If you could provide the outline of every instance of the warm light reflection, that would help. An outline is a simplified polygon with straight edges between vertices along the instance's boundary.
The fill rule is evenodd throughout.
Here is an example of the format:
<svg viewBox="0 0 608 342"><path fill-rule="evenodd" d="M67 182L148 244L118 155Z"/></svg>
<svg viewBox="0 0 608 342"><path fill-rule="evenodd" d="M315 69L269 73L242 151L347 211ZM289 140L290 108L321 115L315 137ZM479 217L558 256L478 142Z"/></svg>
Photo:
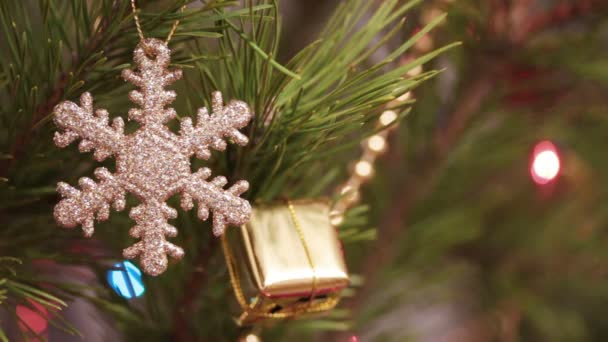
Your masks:
<svg viewBox="0 0 608 342"><path fill-rule="evenodd" d="M344 222L344 218L342 214L336 214L331 217L330 218L330 224L333 226L339 226Z"/></svg>
<svg viewBox="0 0 608 342"><path fill-rule="evenodd" d="M318 280L323 279L325 284L336 282L335 285L338 285L342 279L348 278L348 273L343 270L336 267L334 260L319 262L323 260L320 256L318 261L315 256L316 263L314 271L307 265L294 264L289 269L281 268L283 269L266 270L263 285L266 289L273 288L284 289L286 285L293 289L294 281L311 279L315 276ZM302 291L310 289L310 282L297 282L301 287ZM279 261L284 263L289 261L289 259L284 259Z"/></svg>
<svg viewBox="0 0 608 342"><path fill-rule="evenodd" d="M430 51L433 47L434 46L434 42L432 37L428 35L424 35L426 36L421 37L415 44L416 49L421 52L426 52Z"/></svg>
<svg viewBox="0 0 608 342"><path fill-rule="evenodd" d="M420 75L423 71L423 67L420 65L418 65L407 72L407 75L412 77Z"/></svg>
<svg viewBox="0 0 608 342"><path fill-rule="evenodd" d="M340 193L342 195L344 195L349 192L353 190L353 187L349 185L346 185L341 188Z"/></svg>
<svg viewBox="0 0 608 342"><path fill-rule="evenodd" d="M336 227L341 225L344 221L344 211L339 209L334 209L329 213L330 223L332 226Z"/></svg>

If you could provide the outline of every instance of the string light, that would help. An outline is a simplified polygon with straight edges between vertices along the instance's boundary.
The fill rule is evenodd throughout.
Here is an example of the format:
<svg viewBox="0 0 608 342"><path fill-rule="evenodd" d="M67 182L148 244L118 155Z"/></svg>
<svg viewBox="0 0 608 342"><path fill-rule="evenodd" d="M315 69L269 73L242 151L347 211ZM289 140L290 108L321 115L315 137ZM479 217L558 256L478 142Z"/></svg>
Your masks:
<svg viewBox="0 0 608 342"><path fill-rule="evenodd" d="M47 330L48 326L48 312L45 307L40 304L33 301L29 301L29 304L34 308L24 305L16 305L16 313L19 318L19 326L21 331L25 332L32 331L36 334L42 334Z"/></svg>
<svg viewBox="0 0 608 342"><path fill-rule="evenodd" d="M540 185L544 185L549 183L558 177L561 168L561 164L557 149L553 143L549 141L541 141L535 145L530 170L531 175L534 182Z"/></svg>
<svg viewBox="0 0 608 342"><path fill-rule="evenodd" d="M415 47L419 52L423 53L428 52L432 50L434 46L434 43L433 38L428 35L426 35L422 37L415 43Z"/></svg>
<svg viewBox="0 0 608 342"><path fill-rule="evenodd" d="M355 164L355 172L359 177L363 178L367 178L371 176L373 172L373 167L371 163L365 160L361 160Z"/></svg>
<svg viewBox="0 0 608 342"><path fill-rule="evenodd" d="M141 271L134 264L127 260L114 264L114 266L107 272L107 280L112 289L120 296L127 299L130 299L142 296L145 291L145 287L143 281Z"/></svg>
<svg viewBox="0 0 608 342"><path fill-rule="evenodd" d="M363 151L362 156L359 161L355 164L350 177L346 184L338 188L337 193L341 196L335 204L330 215L330 221L332 225L337 226L341 225L344 221L344 213L360 199L360 193L359 189L362 184L367 181L373 176L374 170L373 164L379 154L385 151L388 145L387 140L390 129L396 128L394 124L399 117L398 113L393 110L388 108L394 108L412 99L414 99L411 90L400 95L394 101L390 103L387 109L382 112L378 120L378 129L385 129L377 134L370 137L363 145ZM427 34L419 42L415 47L416 48L405 62L411 61L426 51L432 49L434 45L434 38ZM442 13L440 10L432 8L425 12L423 21L436 17ZM407 76L414 77L423 73L424 69L422 65L418 65L407 72ZM356 341L357 337L353 335L353 340Z"/></svg>
<svg viewBox="0 0 608 342"><path fill-rule="evenodd" d="M396 112L392 110L385 110L381 115L379 119L380 124L383 126L388 126L392 124L397 118L398 116Z"/></svg>
<svg viewBox="0 0 608 342"><path fill-rule="evenodd" d="M261 342L260 338L257 335L253 334L249 334L245 337L244 341L247 342Z"/></svg>
<svg viewBox="0 0 608 342"><path fill-rule="evenodd" d="M341 197L334 205L332 212L330 212L330 223L334 226L340 226L344 221L344 213L351 207L360 200L360 193L359 189L362 183L366 181L373 176L374 170L373 164L379 154L385 151L387 147L387 137L389 130L395 127L389 127L398 119L398 114L393 110L388 109L383 111L378 120L378 128L385 128L385 130L367 139L363 146L362 158L354 165L350 179L342 186L337 188L337 192ZM413 97L411 92L406 92L397 98L391 105L398 105L409 100ZM417 72L423 72L421 66Z"/></svg>
<svg viewBox="0 0 608 342"><path fill-rule="evenodd" d="M411 69L407 72L407 75L413 77L420 75L423 71L423 67L420 65L417 66Z"/></svg>
<svg viewBox="0 0 608 342"><path fill-rule="evenodd" d="M399 97L397 98L398 102L404 102L408 100L412 97L412 93L408 91Z"/></svg>
<svg viewBox="0 0 608 342"><path fill-rule="evenodd" d="M368 139L367 144L368 148L373 151L379 153L384 151L386 147L386 141L384 137L380 135L374 135Z"/></svg>

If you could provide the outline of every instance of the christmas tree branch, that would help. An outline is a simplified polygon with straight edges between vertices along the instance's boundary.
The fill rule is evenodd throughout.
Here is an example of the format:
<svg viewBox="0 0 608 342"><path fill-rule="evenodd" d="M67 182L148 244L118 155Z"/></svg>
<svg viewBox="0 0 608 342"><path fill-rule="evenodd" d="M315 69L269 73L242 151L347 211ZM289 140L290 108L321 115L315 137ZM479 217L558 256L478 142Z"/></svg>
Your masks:
<svg viewBox="0 0 608 342"><path fill-rule="evenodd" d="M47 99L37 106L33 112L29 123L20 133L16 138L10 150L11 159L0 159L0 177L7 177L10 169L19 158L32 138L35 130L40 122L51 114L52 110L60 101L64 99L67 88L71 85L71 79L79 76L78 73L86 74L89 69L92 65L91 56L99 51L102 42L106 41L105 34L106 36L110 24L116 17L124 3L123 1L114 1L109 15L103 17L97 29L93 35L87 39L82 53L73 55L71 64L69 69L62 72L49 93Z"/></svg>
<svg viewBox="0 0 608 342"><path fill-rule="evenodd" d="M453 46L442 47L402 66L396 66L402 54L444 18L437 18L412 37L390 52L381 61L370 61L370 48L380 48L378 42L388 42L402 24L400 19L418 0L406 2L395 0L383 1L377 9L372 1L351 0L341 3L318 42L312 44L283 66L274 60L278 52L279 26L277 1L251 1L246 9L221 6L187 10L182 14L174 13L184 1L172 1L171 10L161 15L141 14L143 27L149 36L165 35L173 20L180 18L181 24L173 42L179 44L174 56L176 64L183 62L195 71L186 73L187 91L180 94L176 108L179 113L192 113L193 101L210 102L208 97L213 90L222 89L226 98L245 100L257 113L248 133L252 143L246 148L229 151L226 158L217 158L217 172L223 173L222 167L230 170L233 176L249 180L252 187L246 194L250 199L270 201L285 196L292 198L319 196L328 186L309 186L322 178L324 184L329 184L339 176L348 155L340 152L357 147L361 139L375 131L374 125L385 105L438 73L431 71L412 77L404 77L408 71L432 59ZM112 113L119 113L120 103L118 93L124 89L116 76L131 60L130 52L137 39L129 14L110 14L102 4L95 11L90 6L91 18L113 17L98 43L85 18L70 41L69 51L76 51L72 64L50 63L52 71L25 72L27 65L19 71L25 75L48 76L47 96L36 99L31 107L25 106L31 87L44 82L33 77L25 86L15 85L19 101L0 106L3 115L22 108L26 115L6 130L18 136L10 142L21 167L69 159L53 158L54 150L42 142L35 148L37 128L43 126L56 102L74 97L77 90L85 84ZM124 327L128 334L143 329L170 334L180 341L198 338L196 322L205 311L213 310L208 302L197 305L201 295L209 286L209 260L215 251L214 242L197 254L183 285L167 277L148 285L154 300L147 301L145 309L155 321L169 322L165 325L145 324L148 317L142 317L140 324ZM25 186L19 188L19 174L16 167L2 172L13 174L18 194L43 204L32 225L48 234L56 229L49 215L54 193L48 166L42 178L35 181L23 178ZM72 4L48 0L57 17L68 16ZM116 231L107 230L99 236L106 239L113 252L119 249ZM59 21L58 28L46 29L53 33L52 42L60 41L61 31L72 31L72 25ZM42 162L20 163L33 159L25 151L41 151L45 158ZM70 170L88 168L89 164L72 159L74 168L61 167L64 174ZM131 312L138 311L113 297L115 308ZM25 191L28 184L44 183L44 192ZM23 221L11 220L12 233L24 227ZM68 50L57 42L58 57ZM122 227L126 223L117 216L112 223ZM31 53L33 59L47 57L44 53ZM168 293L180 295L175 301L166 299ZM217 38L217 44L205 44L208 37ZM193 246L198 246L202 237L191 239ZM104 0L103 4L116 5L116 1ZM226 312L217 319L229 320ZM73 171L71 178L82 173ZM28 59L28 64L41 65ZM66 239L57 233L57 240ZM97 260L92 265L104 265Z"/></svg>
<svg viewBox="0 0 608 342"><path fill-rule="evenodd" d="M16 307L19 306L25 307L41 316L49 320L50 324L72 335L78 335L78 331L70 324L59 316L56 312L61 310L67 307L67 303L44 289L39 288L30 284L31 281L26 279L21 273L22 263L20 259L9 257L0 257L0 304L5 310L13 321L19 323L23 330L27 333L38 337L38 333L31 328L28 324L23 324L22 319L16 312ZM4 325L0 327L0 341L8 341L7 336L3 329L7 328L6 322L3 320Z"/></svg>
<svg viewBox="0 0 608 342"><path fill-rule="evenodd" d="M276 5L260 12L260 17L253 18L252 22L237 27L231 23L219 22L217 26L224 27L219 47L223 56L234 56L220 60L214 65L201 66L201 84L232 90L230 97L242 99L251 104L256 115L250 131L250 139L255 142L244 149L236 162L239 174L247 175L252 186L248 193L249 197L265 201L271 201L281 196L293 198L311 196L309 182L321 177L305 166L324 160L358 144L358 140L349 138L354 134L366 136L375 128L368 124L379 117L381 106L437 74L432 72L409 78L402 77L406 72L444 52L455 45L445 46L403 66L386 72L406 50L442 21L442 16L435 19L415 35L389 53L382 61L368 65L369 47L377 43L376 38L390 37L393 28L400 25L400 17L419 1L400 2L395 0L389 0L374 8L366 25L356 26L372 7L371 2L347 1L340 5L323 34L323 39L310 45L286 64L285 69L294 71L278 70L268 58L277 47L277 23L267 19L276 16ZM343 160L331 158L332 163L329 167L342 168ZM242 35L249 26L256 28L256 34ZM268 55L259 51L271 51ZM292 77L295 72L300 78ZM313 168L324 174L320 168ZM204 46L199 53L204 53Z"/></svg>
<svg viewBox="0 0 608 342"><path fill-rule="evenodd" d="M109 84L121 84L116 76L130 55L130 49L135 43L137 38L128 1L105 0L89 4L79 2L57 3L53 0L43 0L37 8L44 20L45 29L42 34L48 42L48 48L37 54L30 55L34 37L20 41L12 33L23 26L24 34L35 35L29 23L11 23L11 15L16 12L30 10L28 2L0 6L0 11L5 37L11 47L11 54L0 60L0 70L5 70L7 84L15 83L9 94L0 94L12 99L12 103L0 105L2 116L16 110L22 112L18 119L10 122L15 136L6 148L7 158L0 159L0 177L6 177L26 150L32 139L48 120L54 107L62 100L75 96L77 90L87 84L89 89L102 89L108 93L118 89ZM206 25L214 20L213 10L232 5L230 1L210 1L204 6L191 12L177 13L185 1L181 1L150 20L143 21L143 26L153 34L165 34L175 19L181 19L182 29L174 40L184 42L200 36L217 36ZM61 21L61 17L69 17L73 12L84 13L71 20ZM70 48L71 59L68 63L64 59L66 46ZM38 96L44 89L48 89L44 97ZM228 13L228 17L240 14ZM29 117L27 122L19 122ZM89 18L96 18L95 23Z"/></svg>

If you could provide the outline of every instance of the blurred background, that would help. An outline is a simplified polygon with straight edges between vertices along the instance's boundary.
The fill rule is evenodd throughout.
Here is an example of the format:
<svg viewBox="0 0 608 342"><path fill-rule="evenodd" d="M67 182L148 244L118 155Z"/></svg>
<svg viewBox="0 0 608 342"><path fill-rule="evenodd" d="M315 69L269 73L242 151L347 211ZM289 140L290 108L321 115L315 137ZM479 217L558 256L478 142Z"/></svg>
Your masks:
<svg viewBox="0 0 608 342"><path fill-rule="evenodd" d="M225 285L205 287L195 302L186 304L202 316L197 340L254 341L253 332L263 341L604 341L608 338L608 247L608 164L603 157L608 143L608 0L424 0L407 12L404 27L370 57L371 62L380 61L438 16L447 13L447 19L415 43L397 62L401 65L452 42L462 42L420 68L411 69L405 77L414 77L433 68L443 72L403 96L416 102L401 124L390 131L376 161L364 173L356 167L360 148L347 149L342 157L353 162L344 166L343 180L352 171L365 181L357 195L369 211L367 222L376 232L348 243L344 248L353 283L329 320L306 320L267 325L262 330L235 329L230 314L215 314L230 296L221 254L216 250L200 257L209 258L210 282ZM66 300L71 303L63 313L90 340L172 340L179 319L158 321L166 313L149 302L174 307L173 298L155 297L128 304L134 308L152 307L146 314L130 314L119 298L106 302L96 299L106 286L94 266L77 259L80 266L58 266L77 260L58 256L56 261L26 262L26 273L61 275L61 280L74 280ZM282 32L278 61L284 63L316 38L341 0L281 0ZM36 222L49 225L48 209L54 202L52 181L44 192L34 194L43 200L35 221L23 218L33 214L7 195L2 208L8 229L25 229ZM110 259L120 242L83 241L71 233L72 252ZM30 259L48 258L27 241L31 236L0 244L1 255L19 256L22 242ZM192 288L148 282L148 293L181 293ZM51 327L41 330L50 341L83 340ZM19 336L19 326L6 313L0 317L10 336ZM93 164L71 161L73 177L91 169ZM124 216L113 221L114 233L129 220ZM57 172L39 174L37 179L58 179ZM163 2L151 1L148 8L163 8ZM6 39L0 41L0 49L9 49ZM89 297L80 295L83 286L87 286ZM8 313L16 310L4 301ZM3 30L9 30L10 24L3 21Z"/></svg>
<svg viewBox="0 0 608 342"><path fill-rule="evenodd" d="M414 31L441 13L448 12L447 22L414 45L414 55L455 40L464 44L439 57L432 65L444 72L412 93L417 103L398 131L391 133L389 147L362 196L372 209L378 240L348 250L348 259L367 281L354 298L345 301L344 306L354 311L357 323L352 335L362 341L602 341L608 334L604 311L607 297L606 258L606 169L602 149L608 138L606 87L608 28L607 1L573 0L517 0L451 1L427 0L406 18L407 25Z"/></svg>

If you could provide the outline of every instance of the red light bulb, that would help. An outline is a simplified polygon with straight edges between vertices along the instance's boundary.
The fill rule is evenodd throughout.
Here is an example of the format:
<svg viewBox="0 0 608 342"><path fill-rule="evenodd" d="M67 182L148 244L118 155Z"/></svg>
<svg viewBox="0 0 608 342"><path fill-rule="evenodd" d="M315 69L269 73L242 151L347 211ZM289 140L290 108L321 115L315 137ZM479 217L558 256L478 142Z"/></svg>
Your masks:
<svg viewBox="0 0 608 342"><path fill-rule="evenodd" d="M20 329L23 331L28 331L28 328L37 334L42 334L47 330L48 326L47 317L48 319L48 312L44 306L30 300L30 304L36 309L33 309L25 305L16 305L16 313L20 320L19 323Z"/></svg>
<svg viewBox="0 0 608 342"><path fill-rule="evenodd" d="M555 146L551 141L541 141L535 145L530 168L531 175L534 182L540 185L544 185L549 183L558 177L561 168L561 164L557 148Z"/></svg>

